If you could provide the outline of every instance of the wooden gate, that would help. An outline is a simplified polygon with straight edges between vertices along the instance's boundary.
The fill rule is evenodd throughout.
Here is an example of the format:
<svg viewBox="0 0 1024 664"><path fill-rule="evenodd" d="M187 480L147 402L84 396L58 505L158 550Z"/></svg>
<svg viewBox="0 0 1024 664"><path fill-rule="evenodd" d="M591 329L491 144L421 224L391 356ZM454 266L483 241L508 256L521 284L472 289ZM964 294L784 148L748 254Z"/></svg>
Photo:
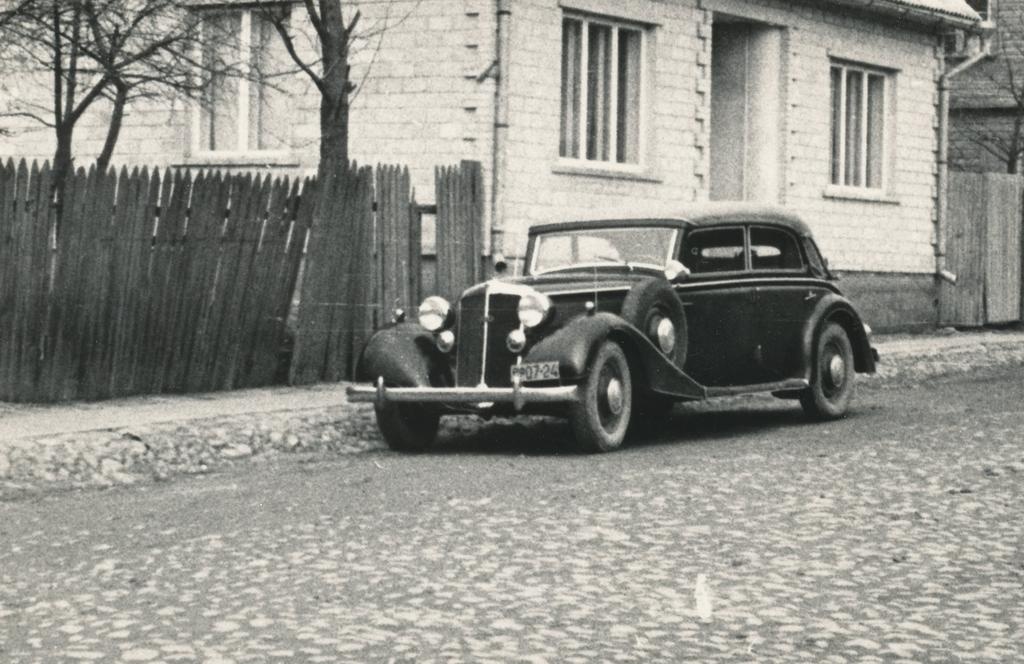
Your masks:
<svg viewBox="0 0 1024 664"><path fill-rule="evenodd" d="M946 235L947 269L958 277L956 284L943 283L940 288L940 320L943 325L974 326L1021 321L1022 303L1022 185L1020 176L992 173L955 173L951 172Z"/></svg>

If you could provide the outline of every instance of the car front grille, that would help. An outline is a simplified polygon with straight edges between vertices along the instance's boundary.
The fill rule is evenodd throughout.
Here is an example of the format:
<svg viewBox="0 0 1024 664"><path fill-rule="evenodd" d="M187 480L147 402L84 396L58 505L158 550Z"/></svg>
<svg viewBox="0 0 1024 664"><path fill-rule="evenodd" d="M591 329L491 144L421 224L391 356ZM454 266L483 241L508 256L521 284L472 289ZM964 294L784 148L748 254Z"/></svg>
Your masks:
<svg viewBox="0 0 1024 664"><path fill-rule="evenodd" d="M459 306L459 319L457 333L457 344L456 385L464 387L475 387L483 382L490 387L506 387L511 385L510 368L516 357L506 348L506 339L510 331L519 327L517 310L519 295L491 294L484 292L463 297Z"/></svg>

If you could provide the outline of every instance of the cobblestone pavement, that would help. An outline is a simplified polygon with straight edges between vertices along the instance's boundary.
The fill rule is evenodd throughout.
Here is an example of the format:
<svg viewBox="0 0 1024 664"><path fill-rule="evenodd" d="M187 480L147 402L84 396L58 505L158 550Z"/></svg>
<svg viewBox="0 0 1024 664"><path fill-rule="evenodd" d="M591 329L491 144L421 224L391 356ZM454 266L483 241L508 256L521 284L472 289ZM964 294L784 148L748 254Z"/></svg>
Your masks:
<svg viewBox="0 0 1024 664"><path fill-rule="evenodd" d="M591 457L559 454L568 429L555 421L494 424L447 437L436 453L413 457L380 452L340 456L323 452L283 455L182 481L90 492L63 492L0 504L0 662L109 661L291 662L446 661L1012 662L1024 660L1024 385L1021 364L929 379L865 382L851 418L830 424L806 424L792 404L755 397L677 411L666 432L615 454Z"/></svg>
<svg viewBox="0 0 1024 664"><path fill-rule="evenodd" d="M318 452L349 454L381 449L382 445L370 406L346 403L341 385L324 385L300 388L275 388L193 396L172 395L140 397L112 402L80 403L54 407L0 403L0 501L71 488L100 488L167 480L178 475L202 475L233 464L272 462L279 454ZM876 340L884 358L877 375L859 377L868 385L888 389L905 389L906 381L926 381L939 376L1009 365L1024 365L1024 334L1019 329L938 335L890 335ZM464 435L480 427L473 421L447 421L448 431Z"/></svg>

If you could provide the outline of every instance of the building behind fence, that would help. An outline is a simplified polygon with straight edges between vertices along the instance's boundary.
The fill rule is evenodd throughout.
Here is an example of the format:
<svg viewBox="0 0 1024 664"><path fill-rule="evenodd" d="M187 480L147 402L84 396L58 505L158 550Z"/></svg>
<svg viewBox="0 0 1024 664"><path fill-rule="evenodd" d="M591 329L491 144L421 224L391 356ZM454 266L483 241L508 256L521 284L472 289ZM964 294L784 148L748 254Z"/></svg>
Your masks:
<svg viewBox="0 0 1024 664"><path fill-rule="evenodd" d="M166 392L193 392L260 386L283 382L306 383L351 377L359 348L372 331L389 320L393 306L414 307L422 289L419 260L421 209L414 201L407 170L395 167L357 168L332 175L322 187L312 180L172 171L76 172L68 182L61 213L52 205L50 167L9 162L0 167L0 400L40 402ZM473 228L479 223L478 205L464 199L479 187L479 165L462 165L451 179L438 178L461 193L445 196L437 216L457 219L454 227ZM479 269L479 246L465 244L465 234L441 234L437 245L458 240L459 250L445 254ZM290 316L291 305L300 301L298 316Z"/></svg>

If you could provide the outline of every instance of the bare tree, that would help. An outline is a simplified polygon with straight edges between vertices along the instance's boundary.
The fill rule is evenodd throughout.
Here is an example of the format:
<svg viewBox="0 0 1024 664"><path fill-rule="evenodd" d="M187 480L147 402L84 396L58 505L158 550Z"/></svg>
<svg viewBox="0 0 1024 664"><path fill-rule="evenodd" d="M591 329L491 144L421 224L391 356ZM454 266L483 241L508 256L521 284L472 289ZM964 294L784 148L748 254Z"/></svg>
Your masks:
<svg viewBox="0 0 1024 664"><path fill-rule="evenodd" d="M964 81L954 90L960 104L954 103L954 128L966 142L991 155L1003 165L1007 173L1019 173L1024 159L1024 42L1020 38L1024 33L1024 12L1014 6L1008 10L1001 9L999 16L999 37L993 50L993 57L963 74Z"/></svg>
<svg viewBox="0 0 1024 664"><path fill-rule="evenodd" d="M349 164L349 124L351 107L361 85L369 74L383 41L385 33L403 23L419 8L421 0L416 0L404 14L396 17L392 15L393 0L385 3L383 16L369 26L361 26L362 13L356 8L346 9L359 3L340 0L302 0L302 7L314 34L303 35L297 22L273 0L256 0L263 17L272 23L289 56L299 70L307 75L320 94L319 129L320 154L318 173L321 177L335 164ZM354 80L352 66L353 56L368 49L371 53L360 81ZM311 49L304 49L301 37L310 37Z"/></svg>
<svg viewBox="0 0 1024 664"><path fill-rule="evenodd" d="M272 23L290 57L299 69L307 75L320 93L320 155L318 175L323 176L332 163L347 164L349 160L348 147L348 133L350 97L356 87L351 78L350 55L361 15L357 9L347 20L343 13L341 0L302 0L305 13L314 31L319 53L309 55L300 52L290 16L280 9L280 3L260 1L262 15Z"/></svg>
<svg viewBox="0 0 1024 664"><path fill-rule="evenodd" d="M107 168L121 131L125 110L132 100L199 95L215 72L238 69L238 63L202 59L199 18L175 0L19 0L0 13L0 57L12 76L48 73L52 84L49 105L27 94L15 99L3 115L28 117L54 130L56 142L53 164L54 182L60 187L73 165L72 143L77 123L98 100L107 99L112 106L105 141L97 162L100 169Z"/></svg>
<svg viewBox="0 0 1024 664"><path fill-rule="evenodd" d="M1003 75L997 77L988 72L985 77L998 92L1001 103L996 110L977 109L961 110L956 113L956 128L967 141L992 156L1003 164L1006 172L1012 174L1019 172L1024 154L1024 90L1021 86L1021 71L1017 71L1018 67L1024 67L1024 62L1014 62L1006 58L1001 58L999 64L1004 71Z"/></svg>

